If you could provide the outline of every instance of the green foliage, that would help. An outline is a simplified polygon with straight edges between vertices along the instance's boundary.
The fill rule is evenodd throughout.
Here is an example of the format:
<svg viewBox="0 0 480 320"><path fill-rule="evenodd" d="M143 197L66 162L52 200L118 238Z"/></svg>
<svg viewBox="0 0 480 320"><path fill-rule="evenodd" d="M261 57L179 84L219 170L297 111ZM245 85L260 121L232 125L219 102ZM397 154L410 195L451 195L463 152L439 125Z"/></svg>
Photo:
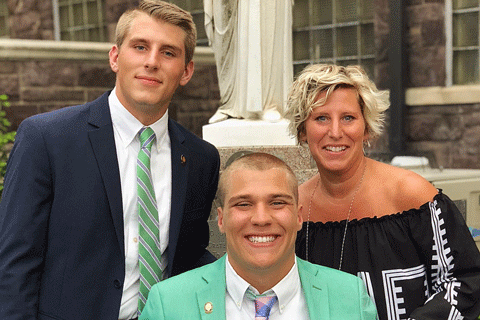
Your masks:
<svg viewBox="0 0 480 320"><path fill-rule="evenodd" d="M0 96L0 198L3 191L3 178L5 174L8 156L9 154L6 146L14 141L15 136L15 132L8 132L9 127L11 126L10 122L5 118L6 114L4 109L10 107L10 103L8 100L8 96L2 93Z"/></svg>

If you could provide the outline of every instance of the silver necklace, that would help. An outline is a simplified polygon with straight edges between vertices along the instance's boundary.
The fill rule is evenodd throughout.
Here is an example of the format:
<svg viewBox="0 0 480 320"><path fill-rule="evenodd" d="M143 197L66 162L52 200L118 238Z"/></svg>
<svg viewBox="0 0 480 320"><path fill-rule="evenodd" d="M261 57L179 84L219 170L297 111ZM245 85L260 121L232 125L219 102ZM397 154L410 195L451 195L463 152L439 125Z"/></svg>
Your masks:
<svg viewBox="0 0 480 320"><path fill-rule="evenodd" d="M356 195L359 190L364 178L366 170L366 162L364 168L360 181L355 190L350 204L348 213L345 226L342 242L341 249L339 266L339 270L341 270L343 260L344 248L348 224L350 220L350 217L354 200ZM319 177L312 193L309 205L307 220L306 231L306 260L308 261L308 253L309 233L309 227L310 221L311 207L313 200L313 198L320 181L320 172Z"/></svg>

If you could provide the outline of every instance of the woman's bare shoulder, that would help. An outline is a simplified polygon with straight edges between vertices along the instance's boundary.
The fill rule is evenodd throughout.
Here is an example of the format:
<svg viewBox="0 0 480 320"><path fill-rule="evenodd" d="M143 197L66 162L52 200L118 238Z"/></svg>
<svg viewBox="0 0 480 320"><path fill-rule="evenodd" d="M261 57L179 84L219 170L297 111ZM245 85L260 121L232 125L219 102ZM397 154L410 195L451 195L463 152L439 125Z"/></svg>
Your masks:
<svg viewBox="0 0 480 320"><path fill-rule="evenodd" d="M420 175L412 171L387 164L382 163L378 163L378 173L379 179L386 182L386 187L391 191L392 197L399 208L403 211L414 208L418 208L425 203L433 200L434 196L438 193L437 189L427 180Z"/></svg>

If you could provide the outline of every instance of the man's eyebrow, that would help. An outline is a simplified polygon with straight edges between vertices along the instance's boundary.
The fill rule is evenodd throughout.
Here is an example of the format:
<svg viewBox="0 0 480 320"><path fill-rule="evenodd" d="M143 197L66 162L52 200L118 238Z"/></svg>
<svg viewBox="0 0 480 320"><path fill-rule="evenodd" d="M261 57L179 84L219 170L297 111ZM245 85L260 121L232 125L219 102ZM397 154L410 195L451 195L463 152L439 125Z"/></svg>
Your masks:
<svg viewBox="0 0 480 320"><path fill-rule="evenodd" d="M278 194L273 194L271 197L274 199L281 198L290 199L288 200L292 200L295 198L292 195L284 193L280 193Z"/></svg>

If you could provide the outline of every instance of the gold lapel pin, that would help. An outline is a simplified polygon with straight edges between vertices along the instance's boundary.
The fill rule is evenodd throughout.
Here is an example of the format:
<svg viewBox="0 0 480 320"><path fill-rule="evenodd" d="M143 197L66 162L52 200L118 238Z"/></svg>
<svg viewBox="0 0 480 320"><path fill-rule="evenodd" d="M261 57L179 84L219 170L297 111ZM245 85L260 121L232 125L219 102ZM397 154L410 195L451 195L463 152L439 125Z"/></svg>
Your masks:
<svg viewBox="0 0 480 320"><path fill-rule="evenodd" d="M206 314L211 314L213 309L213 304L211 302L207 302L206 304L205 302L204 309Z"/></svg>
<svg viewBox="0 0 480 320"><path fill-rule="evenodd" d="M179 160L181 160L181 164L184 165L186 164L186 159L184 155L181 155L181 159Z"/></svg>

